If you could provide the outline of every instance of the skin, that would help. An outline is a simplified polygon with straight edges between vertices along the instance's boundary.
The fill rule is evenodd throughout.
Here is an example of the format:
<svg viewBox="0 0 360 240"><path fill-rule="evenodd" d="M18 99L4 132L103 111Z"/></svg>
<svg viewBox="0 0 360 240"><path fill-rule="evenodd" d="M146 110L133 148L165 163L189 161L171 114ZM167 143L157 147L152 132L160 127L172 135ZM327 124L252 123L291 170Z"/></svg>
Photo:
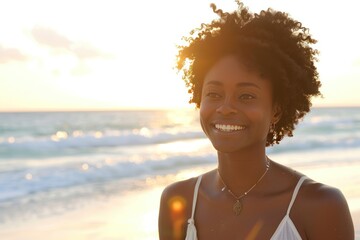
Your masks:
<svg viewBox="0 0 360 240"><path fill-rule="evenodd" d="M266 153L265 155L266 137L271 124L278 121L282 113L273 101L272 88L270 81L261 77L258 73L249 71L235 56L226 56L219 60L208 72L204 80L200 110L200 119L202 128L218 153L218 168L204 174L199 190L195 218L198 239L270 239L285 215L295 186L302 174L272 161L270 169L261 181L241 200L243 208L239 216L235 215L232 209L235 199L226 191L220 191L224 186L219 176L219 173L228 187L238 196L251 188L265 171ZM321 239L339 239L346 240L354 239L354 230L349 210L345 199L339 190L307 179L301 187L290 213L290 217L302 238L314 240ZM187 220L191 215L193 195L196 178L175 183L169 186L164 190L161 198L159 218L159 233L160 239L185 239L187 224ZM236 125L242 129L235 131L222 131L216 128L215 124L226 125Z"/></svg>

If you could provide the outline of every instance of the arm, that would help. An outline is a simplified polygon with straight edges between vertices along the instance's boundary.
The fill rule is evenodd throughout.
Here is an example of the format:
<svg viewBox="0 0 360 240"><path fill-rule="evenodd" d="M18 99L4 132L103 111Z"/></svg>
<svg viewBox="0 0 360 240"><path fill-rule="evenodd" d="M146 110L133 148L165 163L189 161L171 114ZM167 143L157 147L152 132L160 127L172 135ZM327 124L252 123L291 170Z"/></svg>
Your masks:
<svg viewBox="0 0 360 240"><path fill-rule="evenodd" d="M188 189L187 185L189 180L181 182L175 183L165 188L161 196L159 216L158 222L159 238L161 240L166 240L185 239L185 234L187 223L187 219L189 214L189 210L187 207L189 198L188 193Z"/></svg>

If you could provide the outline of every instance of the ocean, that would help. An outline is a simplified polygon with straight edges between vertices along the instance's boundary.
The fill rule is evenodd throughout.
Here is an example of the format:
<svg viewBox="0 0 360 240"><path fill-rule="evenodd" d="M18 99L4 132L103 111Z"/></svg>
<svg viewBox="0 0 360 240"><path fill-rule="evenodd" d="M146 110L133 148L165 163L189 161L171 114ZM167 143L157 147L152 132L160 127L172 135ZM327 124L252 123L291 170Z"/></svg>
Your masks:
<svg viewBox="0 0 360 240"><path fill-rule="evenodd" d="M144 189L154 185L173 181L166 176L173 176L181 171L204 167L216 167L216 153L200 128L198 110L181 110L135 111L73 112L34 112L0 113L0 225L59 215L80 208L93 201L102 201L125 192ZM314 108L299 124L294 133L294 137L284 139L281 144L267 149L267 153L272 159L296 169L309 168L321 168L331 166L360 165L360 108ZM356 179L348 179L354 188L360 185L360 177Z"/></svg>

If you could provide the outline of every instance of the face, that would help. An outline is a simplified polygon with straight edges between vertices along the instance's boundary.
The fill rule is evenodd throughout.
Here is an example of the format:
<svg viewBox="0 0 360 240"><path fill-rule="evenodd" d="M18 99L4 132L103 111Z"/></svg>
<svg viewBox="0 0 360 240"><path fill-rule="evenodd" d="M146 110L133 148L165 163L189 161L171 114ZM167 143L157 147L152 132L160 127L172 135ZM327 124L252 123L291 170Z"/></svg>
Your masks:
<svg viewBox="0 0 360 240"><path fill-rule="evenodd" d="M200 107L200 119L202 128L216 149L221 152L234 152L255 147L264 148L266 144L266 139L271 123L277 120L277 113L273 105L271 84L269 80L260 77L258 73L250 71L244 66L233 56L226 56L218 61L209 71L205 77L202 92Z"/></svg>

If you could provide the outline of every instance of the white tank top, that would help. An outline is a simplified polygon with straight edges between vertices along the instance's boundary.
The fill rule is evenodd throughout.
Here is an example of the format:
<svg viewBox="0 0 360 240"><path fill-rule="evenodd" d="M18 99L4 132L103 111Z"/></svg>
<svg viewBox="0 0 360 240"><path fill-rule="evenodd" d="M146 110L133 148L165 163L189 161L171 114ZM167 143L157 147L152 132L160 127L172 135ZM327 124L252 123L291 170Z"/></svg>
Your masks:
<svg viewBox="0 0 360 240"><path fill-rule="evenodd" d="M296 228L289 215L293 204L295 200L299 190L303 182L307 177L303 175L299 180L295 188L289 205L286 214L278 226L276 230L270 239L271 240L301 240L301 237ZM197 240L197 235L196 228L194 220L194 217L197 199L198 191L202 177L202 175L200 175L197 180L194 190L193 202L191 218L188 221L187 232L185 240Z"/></svg>

